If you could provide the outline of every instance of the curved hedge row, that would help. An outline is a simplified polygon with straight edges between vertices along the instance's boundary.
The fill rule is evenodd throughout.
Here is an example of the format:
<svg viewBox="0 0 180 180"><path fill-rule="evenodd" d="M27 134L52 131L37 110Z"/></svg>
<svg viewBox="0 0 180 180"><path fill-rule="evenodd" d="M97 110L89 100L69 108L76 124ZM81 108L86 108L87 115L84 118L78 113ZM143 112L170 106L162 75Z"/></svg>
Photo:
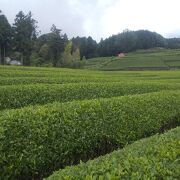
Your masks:
<svg viewBox="0 0 180 180"><path fill-rule="evenodd" d="M131 143L136 140L156 133L166 128L179 124L180 118L180 91L169 91L163 92L114 98L64 103L55 103L44 106L36 106L28 107L18 110L4 111L0 118L0 174L2 179L27 179L41 177L50 174L54 170L69 165L79 163L79 160L87 160L106 153L118 148L124 147L127 143Z"/></svg>
<svg viewBox="0 0 180 180"><path fill-rule="evenodd" d="M119 150L105 156L100 157L97 159L90 161L86 163L81 163L80 165L72 167L68 167L63 170L56 172L46 180L80 180L89 179L87 180L112 179L179 179L180 175L178 158L180 153L180 126L178 128L171 130L166 133L162 135L158 135L138 141L128 146L121 150Z"/></svg>
<svg viewBox="0 0 180 180"><path fill-rule="evenodd" d="M51 103L55 101L61 102L65 102L75 100L90 99L102 97L103 98L107 97L120 96L132 94L139 94L143 93L154 92L164 90L175 90L180 89L180 84L146 83L124 83L80 83L60 85L56 84L49 85L45 84L33 85L6 86L0 87L0 110L10 108L18 108L23 107L28 105L43 104Z"/></svg>
<svg viewBox="0 0 180 180"><path fill-rule="evenodd" d="M30 84L56 84L71 83L88 82L117 82L122 80L118 78L105 78L89 77L83 76L85 77L76 77L70 76L64 77L58 76L60 77L14 77L8 78L6 77L0 78L0 86L9 85L13 85ZM125 81L124 79L123 81Z"/></svg>
<svg viewBox="0 0 180 180"><path fill-rule="evenodd" d="M37 77L35 78L42 77L65 77L69 76L78 77L85 77L83 76L90 77L100 77L98 78L110 77L111 75L109 77L108 73L106 74L102 74L102 72L97 71L93 72L95 71L76 70L77 71L73 70L67 69L64 71L61 69L55 69L51 70L37 69L32 70L20 69L15 69L17 70L11 69L3 69L3 71L0 67L0 78L16 77Z"/></svg>
<svg viewBox="0 0 180 180"><path fill-rule="evenodd" d="M132 82L136 81L143 82L148 82L167 83L174 83L179 84L180 82L180 80L177 78L173 78L173 76L171 80L170 78L164 79L162 78L156 79L140 78L139 77L135 78L130 77L121 77L123 76L116 77L112 76L106 77L107 76L102 77L80 76L81 77L68 76L69 75L62 77L61 76L57 77L9 77L11 78L4 77L0 78L0 86L11 85L16 85L39 84L57 84L76 83L80 83L92 82L96 83L117 82Z"/></svg>

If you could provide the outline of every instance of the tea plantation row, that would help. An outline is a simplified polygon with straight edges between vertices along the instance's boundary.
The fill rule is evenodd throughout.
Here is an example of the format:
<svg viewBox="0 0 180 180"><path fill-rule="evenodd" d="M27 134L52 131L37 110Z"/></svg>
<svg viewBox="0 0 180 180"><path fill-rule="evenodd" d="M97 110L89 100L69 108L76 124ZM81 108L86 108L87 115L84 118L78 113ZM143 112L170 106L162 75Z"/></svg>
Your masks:
<svg viewBox="0 0 180 180"><path fill-rule="evenodd" d="M180 84L166 83L135 82L122 82L120 83L85 83L65 84L61 85L55 84L47 85L49 84L26 85L2 86L1 85L0 92L0 110L7 109L15 108L19 108L30 105L41 104L45 104L50 103L56 101L61 102L65 102L74 100L78 100L98 98L102 98L120 96L134 94L139 94L151 92L155 92L163 90L176 90L180 89Z"/></svg>
<svg viewBox="0 0 180 180"><path fill-rule="evenodd" d="M137 140L171 128L180 125L180 91L180 71L136 71L106 72L82 70L51 68L17 67L0 66L0 172L0 179L40 179L51 174L55 170L70 165L78 164L80 160L86 161L97 156L105 154L122 147ZM105 165L99 164L95 165L93 161L91 166L85 164L72 168L70 173L68 168L52 176L49 178L62 179L112 179L127 178L152 179L148 172L154 177L162 179L167 174L170 179L176 179L176 170L169 159L176 163L178 158L174 155L169 155L167 163L163 164L167 158L166 153L172 153L169 146L163 146L165 150L159 148L160 157L157 162L156 149L151 149L154 154L153 162L161 165L159 166L152 166L150 159L146 159L146 155L151 152L143 151L145 159L143 162L133 159L139 157L142 144L130 151L138 153L133 155L132 161L127 158L120 162L115 156L113 161L105 158ZM115 170L120 167L123 173L119 173ZM174 152L177 152L177 146L172 146ZM140 168L135 171L135 163ZM120 166L124 160L128 163ZM154 169L146 172L148 168ZM84 170L87 166L88 172ZM131 174L129 170L134 169ZM110 98L108 99L98 99L100 98ZM156 147L154 143L151 147ZM154 173L157 169L159 173Z"/></svg>
<svg viewBox="0 0 180 180"><path fill-rule="evenodd" d="M121 82L144 81L152 81L168 83L180 83L180 71L157 71L153 72L149 71L145 71L113 72L102 72L98 71L78 70L65 69L51 68L42 68L8 67L4 67L0 66L0 86L8 85L31 84L55 84L74 83L85 82L83 83L90 82Z"/></svg>
<svg viewBox="0 0 180 180"><path fill-rule="evenodd" d="M52 173L52 171L69 165L77 164L81 160L85 161L103 154L110 152L115 149L120 148L139 139L150 136L158 132L162 132L166 129L180 125L180 91L163 91L161 92L152 93L141 95L125 96L121 97L70 102L66 103L55 103L42 106L33 106L15 110L3 111L0 117L0 171L1 179L28 179L41 178ZM113 177L116 173L112 172Z"/></svg>
<svg viewBox="0 0 180 180"><path fill-rule="evenodd" d="M178 160L180 153L180 126L178 128L171 130L166 133L162 135L158 135L138 141L128 146L121 150L116 151L108 155L100 157L98 159L85 163L81 163L80 165L72 167L68 167L60 171L55 173L46 180L103 180L126 179L139 179L143 180L152 179L179 179L180 175L180 165Z"/></svg>

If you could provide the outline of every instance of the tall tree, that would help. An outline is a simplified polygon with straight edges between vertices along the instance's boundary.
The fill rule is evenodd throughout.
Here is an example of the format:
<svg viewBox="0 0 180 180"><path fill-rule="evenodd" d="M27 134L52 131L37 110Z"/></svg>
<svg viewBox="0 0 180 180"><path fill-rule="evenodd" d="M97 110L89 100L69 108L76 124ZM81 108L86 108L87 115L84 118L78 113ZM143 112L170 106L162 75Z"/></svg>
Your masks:
<svg viewBox="0 0 180 180"><path fill-rule="evenodd" d="M2 14L1 9L0 11L0 64L4 64L5 57L6 57L8 49L10 49L10 45L12 34L12 30L10 25L5 15Z"/></svg>
<svg viewBox="0 0 180 180"><path fill-rule="evenodd" d="M65 49L62 55L62 59L61 66L66 67L70 66L73 60L73 57L71 53L72 51L72 41L70 41L66 43Z"/></svg>
<svg viewBox="0 0 180 180"><path fill-rule="evenodd" d="M37 21L32 18L32 14L30 11L26 16L21 10L16 16L15 21L13 25L14 35L14 41L13 39L14 45L14 50L21 53L21 58L23 65L30 65L30 58L33 47L34 41L36 39L37 33L37 25L36 27Z"/></svg>
<svg viewBox="0 0 180 180"><path fill-rule="evenodd" d="M79 61L80 59L80 49L78 48L72 53L73 61Z"/></svg>
<svg viewBox="0 0 180 180"><path fill-rule="evenodd" d="M80 51L81 60L82 59L84 55L87 58L92 58L96 56L97 56L97 45L96 41L91 38L93 37L75 37L77 38L72 38L73 47L73 51L75 51L78 47Z"/></svg>
<svg viewBox="0 0 180 180"><path fill-rule="evenodd" d="M43 58L44 62L48 62L46 61L50 60L50 52L48 44L43 44L45 45L42 45L39 51L39 55Z"/></svg>
<svg viewBox="0 0 180 180"><path fill-rule="evenodd" d="M66 34L62 35L61 32L62 30L57 28L54 24L53 24L51 28L51 33L49 35L49 45L51 50L51 54L53 62L53 66L55 66L59 63L57 62L60 61L62 52L63 52L67 41L67 37Z"/></svg>
<svg viewBox="0 0 180 180"><path fill-rule="evenodd" d="M62 34L60 29L59 29L54 25L52 25L51 30L51 32L46 34L41 35L37 40L37 50L42 58L42 51L46 50L46 53L43 52L43 56L47 61L49 58L49 63L52 63L54 67L60 64L61 64L61 56L65 48L66 44L68 40L67 36L66 34Z"/></svg>

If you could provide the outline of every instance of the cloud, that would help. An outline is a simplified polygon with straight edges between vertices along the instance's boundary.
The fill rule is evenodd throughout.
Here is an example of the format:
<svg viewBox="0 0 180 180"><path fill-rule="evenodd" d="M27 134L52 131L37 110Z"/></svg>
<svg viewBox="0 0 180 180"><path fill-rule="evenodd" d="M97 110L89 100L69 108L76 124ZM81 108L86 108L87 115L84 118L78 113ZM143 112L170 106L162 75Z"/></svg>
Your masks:
<svg viewBox="0 0 180 180"><path fill-rule="evenodd" d="M38 22L39 29L44 33L49 32L51 25L54 24L59 28L66 32L70 38L74 36L91 36L99 41L102 36L104 38L116 33L121 32L125 29L135 30L140 29L147 29L158 32L165 36L170 33L180 28L179 21L180 23L180 17L179 13L180 1L178 0L85 0L87 1L81 0L0 0L0 8L5 14L8 18L11 23L13 23L13 20L18 11L22 10L26 13L31 10L34 16L33 16Z"/></svg>
<svg viewBox="0 0 180 180"><path fill-rule="evenodd" d="M148 29L154 31L156 31L164 35L168 32L169 32L173 31L175 27L178 27L177 21L178 22L180 21L180 17L178 8L180 7L180 3L179 0L133 0L135 1L129 0L121 0L123 1L118 1L114 6L107 8L104 14L103 15L102 21L103 27L104 33L103 31L104 36L108 36L122 31L122 30L127 28L133 30L144 29Z"/></svg>
<svg viewBox="0 0 180 180"><path fill-rule="evenodd" d="M32 11L33 15L33 18L37 20L39 28L42 32L42 33L46 33L49 32L51 25L54 24L59 28L60 28L70 36L70 37L80 35L86 35L86 33L83 29L83 17L75 12L73 7L70 6L68 1L66 0L60 0L62 1L56 0L4 0L0 0L0 7L11 23L12 24L14 20L16 14L21 10L26 13L30 11ZM11 6L8 5L11 4Z"/></svg>
<svg viewBox="0 0 180 180"><path fill-rule="evenodd" d="M166 36L168 38L172 38L177 37L175 38L180 38L180 29L176 30L175 30L167 33Z"/></svg>

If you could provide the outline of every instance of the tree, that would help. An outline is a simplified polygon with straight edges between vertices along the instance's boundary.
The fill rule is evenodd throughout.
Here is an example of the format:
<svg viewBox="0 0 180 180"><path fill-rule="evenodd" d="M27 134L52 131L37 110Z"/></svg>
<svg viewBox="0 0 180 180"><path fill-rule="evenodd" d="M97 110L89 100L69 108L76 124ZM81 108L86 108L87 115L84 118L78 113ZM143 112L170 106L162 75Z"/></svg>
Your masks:
<svg viewBox="0 0 180 180"><path fill-rule="evenodd" d="M11 47L10 46L12 35L12 30L10 25L5 15L1 14L2 13L0 9L0 64L4 64L4 61L8 51Z"/></svg>
<svg viewBox="0 0 180 180"><path fill-rule="evenodd" d="M62 34L60 29L59 29L54 25L52 25L51 30L51 32L46 34L41 35L37 40L36 45L37 52L38 52L41 57L43 56L48 63L52 63L54 67L55 66L59 66L61 63L62 65L62 58L61 58L63 51L64 53L65 46L68 40L67 36L66 34ZM46 50L46 54L45 52Z"/></svg>
<svg viewBox="0 0 180 180"><path fill-rule="evenodd" d="M14 41L13 39L14 45L14 50L20 52L21 54L21 59L23 64L26 65L30 65L30 58L33 48L34 41L36 40L37 33L36 29L37 29L36 23L37 25L37 21L32 18L32 13L30 12L26 15L21 11L16 15L15 22L13 25L14 35Z"/></svg>
<svg viewBox="0 0 180 180"><path fill-rule="evenodd" d="M72 55L73 59L73 61L79 61L80 59L80 49L78 47L73 53Z"/></svg>
<svg viewBox="0 0 180 180"><path fill-rule="evenodd" d="M93 37L87 37L89 38L83 37L75 37L77 38L72 38L73 48L72 46L74 52L78 47L80 51L80 54L81 60L84 55L87 58L92 58L97 56L97 45L96 41L91 38Z"/></svg>
<svg viewBox="0 0 180 180"><path fill-rule="evenodd" d="M56 26L54 25L52 25L51 30L49 41L49 45L51 50L52 56L51 54L53 62L53 66L56 66L60 60L61 53L64 51L66 40L64 36L62 35L61 34L61 30L56 28Z"/></svg>
<svg viewBox="0 0 180 180"><path fill-rule="evenodd" d="M70 66L73 60L73 57L71 53L72 51L72 41L70 41L66 44L65 48L64 53L63 51L61 66L67 67Z"/></svg>
<svg viewBox="0 0 180 180"><path fill-rule="evenodd" d="M39 51L39 55L45 60L43 61L48 61L50 58L50 50L48 45L47 44L43 44L45 45L42 45Z"/></svg>
<svg viewBox="0 0 180 180"><path fill-rule="evenodd" d="M146 49L156 47L165 47L166 45L166 39L161 36L160 34L146 30L138 30L140 31L136 31L137 38L136 49Z"/></svg>
<svg viewBox="0 0 180 180"><path fill-rule="evenodd" d="M151 32L146 30L132 31L126 30L116 35L114 35L104 40L101 40L99 44L98 45L98 52L99 56L113 56L119 53L120 52L130 52L139 49L146 49L156 47L166 47L167 45L166 39L164 38L160 35L154 32Z"/></svg>
<svg viewBox="0 0 180 180"><path fill-rule="evenodd" d="M136 45L137 37L135 32L133 31L125 30L124 32L123 30L123 34L122 32L119 39L120 43L121 41L120 46L120 51L123 52L130 52L136 49Z"/></svg>
<svg viewBox="0 0 180 180"><path fill-rule="evenodd" d="M180 49L180 38L170 38L172 39L167 39L167 47L171 49Z"/></svg>
<svg viewBox="0 0 180 180"><path fill-rule="evenodd" d="M96 56L97 45L96 41L92 39L93 38L89 36L87 39L87 48L86 57L88 58L92 58Z"/></svg>

